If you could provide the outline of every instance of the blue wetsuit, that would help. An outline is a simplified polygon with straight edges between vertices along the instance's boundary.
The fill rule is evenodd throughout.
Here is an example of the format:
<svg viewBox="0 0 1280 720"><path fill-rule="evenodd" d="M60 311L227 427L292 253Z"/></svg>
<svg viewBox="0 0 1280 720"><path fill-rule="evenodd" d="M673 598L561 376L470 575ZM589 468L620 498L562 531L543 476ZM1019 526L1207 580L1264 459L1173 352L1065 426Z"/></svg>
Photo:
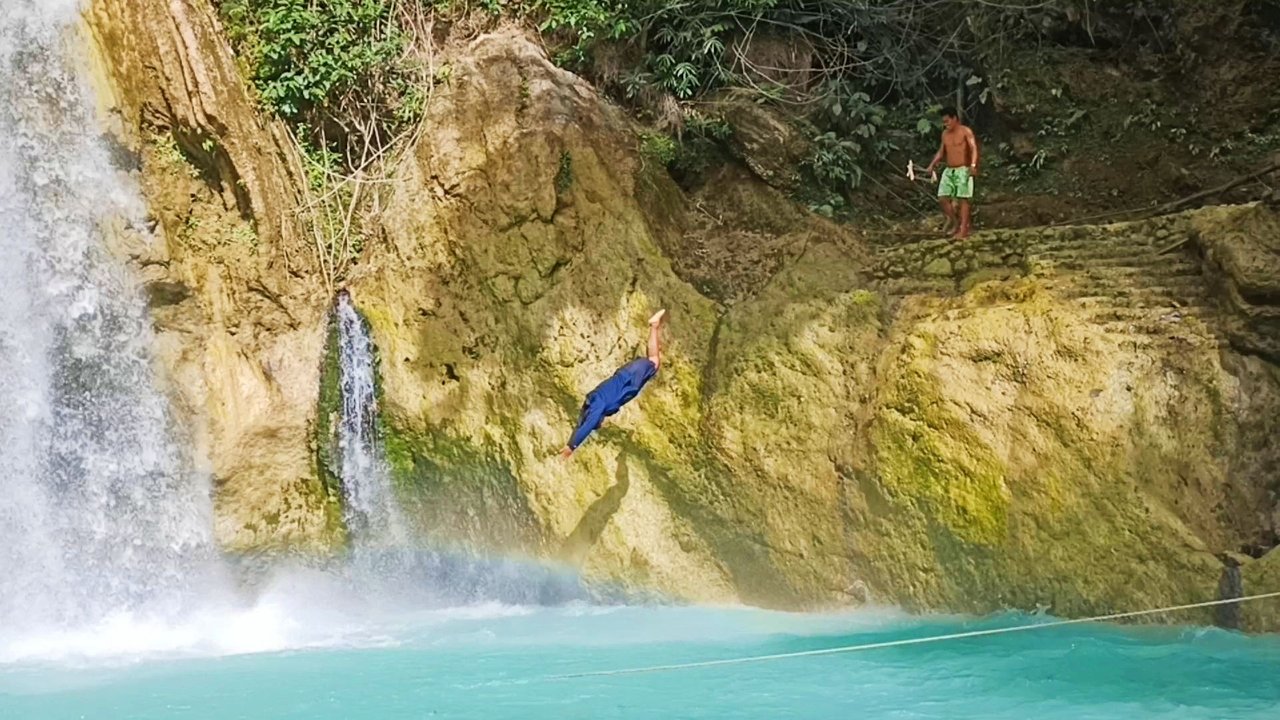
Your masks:
<svg viewBox="0 0 1280 720"><path fill-rule="evenodd" d="M615 414L639 393L644 386L657 372L657 366L647 358L638 358L625 365L587 395L576 427L568 444L570 449L575 450L595 430L599 427L605 418Z"/></svg>

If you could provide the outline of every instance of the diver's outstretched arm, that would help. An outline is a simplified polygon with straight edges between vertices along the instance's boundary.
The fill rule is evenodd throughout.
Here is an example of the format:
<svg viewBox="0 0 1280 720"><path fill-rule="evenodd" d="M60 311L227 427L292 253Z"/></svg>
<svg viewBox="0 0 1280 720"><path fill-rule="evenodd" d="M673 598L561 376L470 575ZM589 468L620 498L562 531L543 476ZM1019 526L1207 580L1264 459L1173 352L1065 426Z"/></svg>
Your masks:
<svg viewBox="0 0 1280 720"><path fill-rule="evenodd" d="M591 433L595 431L603 422L605 415L602 407L589 400L584 405L577 424L568 443L561 451L561 457L568 459Z"/></svg>

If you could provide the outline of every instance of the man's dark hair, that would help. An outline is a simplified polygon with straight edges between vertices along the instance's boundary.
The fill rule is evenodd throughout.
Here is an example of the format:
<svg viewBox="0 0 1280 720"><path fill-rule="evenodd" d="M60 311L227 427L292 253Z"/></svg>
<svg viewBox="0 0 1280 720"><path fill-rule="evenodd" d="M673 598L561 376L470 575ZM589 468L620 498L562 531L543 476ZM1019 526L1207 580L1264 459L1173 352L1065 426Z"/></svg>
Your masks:
<svg viewBox="0 0 1280 720"><path fill-rule="evenodd" d="M946 106L941 109L941 117L950 117L954 118L959 119L959 115L955 107L951 106Z"/></svg>

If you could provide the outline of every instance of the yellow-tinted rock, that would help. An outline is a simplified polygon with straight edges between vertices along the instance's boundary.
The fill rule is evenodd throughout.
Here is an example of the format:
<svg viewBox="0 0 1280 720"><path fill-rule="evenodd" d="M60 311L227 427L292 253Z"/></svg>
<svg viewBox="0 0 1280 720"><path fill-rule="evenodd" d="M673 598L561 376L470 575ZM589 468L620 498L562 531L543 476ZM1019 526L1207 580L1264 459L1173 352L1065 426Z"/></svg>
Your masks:
<svg viewBox="0 0 1280 720"><path fill-rule="evenodd" d="M158 340L158 355L166 369L172 397L189 424L197 456L207 460L216 486L216 536L227 549L328 548L340 537L335 506L317 479L309 435L315 412L327 295L296 220L297 163L278 123L265 121L257 111L207 1L94 0L86 15L98 62L99 90L118 142L140 157L140 183L156 223L157 249L117 244L116 251L132 260L148 283Z"/></svg>
<svg viewBox="0 0 1280 720"><path fill-rule="evenodd" d="M1246 564L1241 569L1244 596L1256 595L1280 592L1280 551L1273 550L1261 558ZM1243 629L1258 632L1280 632L1280 597L1271 598L1242 604Z"/></svg>
<svg viewBox="0 0 1280 720"><path fill-rule="evenodd" d="M1254 544L1273 530L1280 393L1273 365L1218 346L1216 330L1189 313L1154 340L1103 328L1036 274L1023 280L1026 247L1096 230L1009 231L973 242L992 256L984 261L942 243L930 248L962 274L982 265L1006 269L963 284L964 295L889 297L867 280L867 253L848 232L813 218L747 176L724 173L689 203L662 170L644 162L630 121L578 77L552 66L535 43L508 29L449 49L450 79L434 89L422 135L380 199L379 242L369 244L352 279L353 297L370 322L380 353L386 450L409 514L433 540L556 559L597 577L687 598L797 608L872 601L969 611L1046 606L1064 615L1122 611L1211 599L1222 567L1215 554ZM162 356L219 481L218 536L232 549L325 544L341 539L332 504L315 472L310 441L320 383L327 297L306 254L272 218L290 215L290 160L272 150L275 132L253 114L203 1L95 0L94 23L144 165L143 183L165 237L163 249L120 236L119 252L165 269L151 279ZM557 459L587 391L644 348L645 320L657 306L670 310L662 369L650 385L567 462ZM143 127L155 112L167 123L216 131L236 177L253 187L245 202L187 171L193 148L156 141ZM1240 219L1235 211L1214 211L1178 225L1221 228ZM127 20L156 30L136 49L117 40ZM1170 229L1137 225L1105 228L1117 243ZM897 259L880 274L899 282L926 265ZM1266 559L1245 566L1246 589L1266 582ZM241 230L246 215L257 221L257 246ZM157 78L139 75L146 62L165 69ZM1208 622L1206 613L1168 619Z"/></svg>

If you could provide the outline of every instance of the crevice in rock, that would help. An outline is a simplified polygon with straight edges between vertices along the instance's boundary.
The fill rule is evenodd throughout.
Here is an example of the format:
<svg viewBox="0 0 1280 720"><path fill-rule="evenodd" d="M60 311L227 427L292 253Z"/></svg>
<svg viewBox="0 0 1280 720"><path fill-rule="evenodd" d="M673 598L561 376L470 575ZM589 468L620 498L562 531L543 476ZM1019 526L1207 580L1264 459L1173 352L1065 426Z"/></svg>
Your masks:
<svg viewBox="0 0 1280 720"><path fill-rule="evenodd" d="M707 357L701 373L701 411L704 430L709 430L711 412L710 408L711 402L716 392L717 374L717 369L721 332L727 316L727 310L722 308L719 312L709 340Z"/></svg>
<svg viewBox="0 0 1280 720"><path fill-rule="evenodd" d="M1255 542L1248 543L1241 546L1239 552L1254 559L1260 559L1274 549L1280 546L1280 540L1274 530L1268 530L1263 532L1262 536Z"/></svg>
<svg viewBox="0 0 1280 720"><path fill-rule="evenodd" d="M173 281L158 281L149 283L145 286L149 307L155 309L180 304L192 296L192 290L184 283Z"/></svg>
<svg viewBox="0 0 1280 720"><path fill-rule="evenodd" d="M1224 566L1220 578L1218 588L1218 600L1227 600L1236 599L1244 596L1242 575L1239 563L1233 558L1228 555L1223 557ZM1241 603L1229 603L1215 607L1214 618L1215 625L1224 629L1239 630L1243 627L1243 615Z"/></svg>
<svg viewBox="0 0 1280 720"><path fill-rule="evenodd" d="M571 262L571 258L561 257L556 259L545 273L539 273L544 279L553 277L559 273L564 268L568 266Z"/></svg>
<svg viewBox="0 0 1280 720"><path fill-rule="evenodd" d="M289 309L278 294L269 289L260 279L253 279L247 285L247 289L251 292L269 301L281 311L289 320L290 329L296 329L300 327L300 323L296 317Z"/></svg>

